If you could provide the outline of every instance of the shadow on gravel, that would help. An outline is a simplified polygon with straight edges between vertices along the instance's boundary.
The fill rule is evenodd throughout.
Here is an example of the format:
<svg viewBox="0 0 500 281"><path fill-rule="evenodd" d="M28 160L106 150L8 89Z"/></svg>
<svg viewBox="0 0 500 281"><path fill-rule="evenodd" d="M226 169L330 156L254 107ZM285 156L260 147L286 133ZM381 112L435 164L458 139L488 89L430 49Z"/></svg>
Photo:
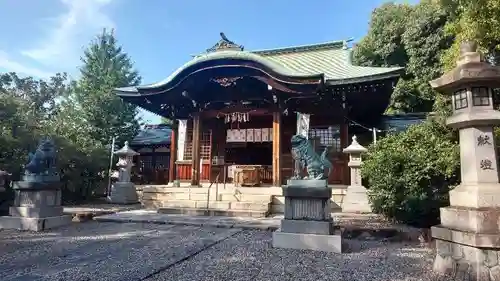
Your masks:
<svg viewBox="0 0 500 281"><path fill-rule="evenodd" d="M357 252L340 254L288 249L272 248L272 233L264 231L253 231L247 230L239 233L193 256L186 260L152 276L146 281L159 281L168 280L185 281L198 280L202 281L215 280L223 280L240 281L244 280L259 281L286 280L311 280L318 281L322 280L357 281L400 281L435 280L446 281L438 276L432 274L431 269L433 254L432 250L410 243L388 243L380 241L372 241L350 240L346 241L353 247L357 247Z"/></svg>

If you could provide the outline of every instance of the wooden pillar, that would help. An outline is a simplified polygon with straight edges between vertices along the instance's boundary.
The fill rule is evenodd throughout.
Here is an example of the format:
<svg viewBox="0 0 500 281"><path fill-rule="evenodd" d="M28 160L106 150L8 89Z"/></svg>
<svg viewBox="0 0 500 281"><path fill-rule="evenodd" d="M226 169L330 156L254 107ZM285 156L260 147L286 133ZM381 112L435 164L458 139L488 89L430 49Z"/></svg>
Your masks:
<svg viewBox="0 0 500 281"><path fill-rule="evenodd" d="M170 150L169 174L169 182L173 182L176 178L176 168L177 148L177 132L178 128L174 125L172 129L171 137Z"/></svg>
<svg viewBox="0 0 500 281"><path fill-rule="evenodd" d="M282 182L282 178L281 177L282 173L281 160L282 151L281 146L281 141L282 137L281 132L282 131L281 126L282 120L280 112L273 112L273 125L272 129L273 153L272 158L273 156L273 186L281 186Z"/></svg>
<svg viewBox="0 0 500 281"><path fill-rule="evenodd" d="M191 185L196 186L200 184L200 160L201 141L200 143L201 137L201 122L200 117L198 114L193 117L193 137L192 146L193 144L192 152L193 150L192 157L192 164L191 168L192 172L191 181Z"/></svg>

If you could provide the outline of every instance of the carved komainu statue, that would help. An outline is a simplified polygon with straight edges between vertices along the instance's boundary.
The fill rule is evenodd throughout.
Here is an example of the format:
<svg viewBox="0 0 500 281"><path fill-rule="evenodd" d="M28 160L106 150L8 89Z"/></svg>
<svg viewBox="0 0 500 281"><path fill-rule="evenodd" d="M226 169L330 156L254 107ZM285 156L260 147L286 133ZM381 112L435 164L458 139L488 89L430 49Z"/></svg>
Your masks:
<svg viewBox="0 0 500 281"><path fill-rule="evenodd" d="M300 135L294 135L291 139L292 155L299 167L296 167L293 179L300 179L300 170L306 167L307 169L308 176L302 179L312 179L316 180L327 179L332 169L332 165L327 158L328 148L325 148L321 155L317 154L308 140L304 136ZM328 172L329 173L325 174L325 168L328 168Z"/></svg>
<svg viewBox="0 0 500 281"><path fill-rule="evenodd" d="M56 175L56 167L55 163L56 151L55 146L53 140L49 138L44 138L40 143L34 153L29 153L29 157L28 162L25 166L25 175Z"/></svg>

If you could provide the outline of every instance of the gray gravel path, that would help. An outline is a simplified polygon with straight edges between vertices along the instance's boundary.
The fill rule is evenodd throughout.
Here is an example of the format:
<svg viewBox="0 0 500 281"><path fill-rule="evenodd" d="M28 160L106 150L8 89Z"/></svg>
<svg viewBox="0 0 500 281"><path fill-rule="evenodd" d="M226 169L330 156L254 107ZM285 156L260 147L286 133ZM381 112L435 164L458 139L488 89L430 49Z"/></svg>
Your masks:
<svg viewBox="0 0 500 281"><path fill-rule="evenodd" d="M350 241L350 247L356 252L339 255L307 251L276 249L271 248L271 232L190 226L129 223L108 223L88 222L73 225L43 233L35 233L0 230L0 280L5 281L37 280L44 281L53 280L88 281L111 280L115 281L128 280L145 280L149 281L170 280L174 281L195 280L239 281L246 280L258 281L287 280L315 281L324 280L353 280L388 281L445 280L432 275L430 268L432 260L432 250L408 244L385 243L378 241Z"/></svg>
<svg viewBox="0 0 500 281"><path fill-rule="evenodd" d="M432 250L409 244L397 243L386 243L378 241L348 241L352 248L357 248L356 253L332 254L317 252L271 248L271 232L245 231L233 236L187 260L172 267L146 280L151 281L164 281L168 280L185 281L197 280L201 281L218 280L244 281L248 280L257 281L289 280L314 281L326 280L331 281L341 280L352 281L431 281L448 281L431 273L431 267L433 255Z"/></svg>
<svg viewBox="0 0 500 281"><path fill-rule="evenodd" d="M70 280L74 281L99 280L141 280L162 269L169 265L180 261L241 230L235 229L205 228L186 226L156 225L144 224L114 224L91 222L71 226L45 233L37 234L0 230L0 280L4 281L11 280Z"/></svg>

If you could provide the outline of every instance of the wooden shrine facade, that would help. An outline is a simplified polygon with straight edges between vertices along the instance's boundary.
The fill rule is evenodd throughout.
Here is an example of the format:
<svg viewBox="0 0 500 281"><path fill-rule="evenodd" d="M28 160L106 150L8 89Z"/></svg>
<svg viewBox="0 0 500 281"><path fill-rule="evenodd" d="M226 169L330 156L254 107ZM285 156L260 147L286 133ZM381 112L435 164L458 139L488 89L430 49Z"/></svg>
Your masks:
<svg viewBox="0 0 500 281"><path fill-rule="evenodd" d="M289 139L295 134L297 120L296 115L285 115L280 112L269 112L251 117L251 121L241 124L237 124L238 129L228 129L220 118L204 118L203 115L187 120L186 138L184 142L179 145L178 128L172 133L178 137L172 139L172 155L180 155L176 150L182 149L184 153L182 159L172 160L170 165L177 168L170 170L170 177L196 185L202 182L212 182L227 183L234 182L235 179L231 172L231 166L246 166L250 165L259 167L259 178L262 185L268 185L279 186L288 178L292 176L294 166ZM329 159L335 167L329 177L329 184L348 184L347 156L341 152L348 144L348 125L341 119L336 119L331 116L318 114L311 116L309 135L310 139L319 139L317 149L322 151L325 146L329 147ZM260 130L269 130L269 139L264 138L256 139L251 142L241 140L228 143L228 130L239 131ZM240 162L227 151L232 148L247 150L251 153L269 153L258 158L269 158L252 163L244 160ZM192 177L196 170L191 167L200 167L200 173L198 177ZM268 149L255 150L254 146L260 146ZM219 163L217 159L224 159L224 163ZM199 152L195 151L194 147L199 147ZM199 129L198 133L193 131Z"/></svg>
<svg viewBox="0 0 500 281"><path fill-rule="evenodd" d="M182 66L165 80L157 83L143 86L119 88L115 90L122 99L175 121L172 129L169 168L169 179L189 182L196 187L202 182L242 182L246 181L244 171L259 181L255 185L266 185L280 186L292 175L294 164L291 154L290 139L297 131L297 113L310 115L307 133L309 138L318 151L327 148L334 168L329 178L330 184L348 184L349 177L346 157L341 150L348 146L349 134L347 125L350 119L370 127L378 124L388 104L393 87L399 76L402 68L380 68L355 66L350 63L350 52L344 40L319 44L249 52L228 39L221 33L221 40L214 46Z"/></svg>
<svg viewBox="0 0 500 281"><path fill-rule="evenodd" d="M170 152L171 138L172 131L170 126L162 124L157 125L147 125L139 131L139 132L130 143L130 146L140 154L134 157L134 162L132 178L133 182L137 184L156 184L160 185L167 184L171 180L169 177L171 150Z"/></svg>

